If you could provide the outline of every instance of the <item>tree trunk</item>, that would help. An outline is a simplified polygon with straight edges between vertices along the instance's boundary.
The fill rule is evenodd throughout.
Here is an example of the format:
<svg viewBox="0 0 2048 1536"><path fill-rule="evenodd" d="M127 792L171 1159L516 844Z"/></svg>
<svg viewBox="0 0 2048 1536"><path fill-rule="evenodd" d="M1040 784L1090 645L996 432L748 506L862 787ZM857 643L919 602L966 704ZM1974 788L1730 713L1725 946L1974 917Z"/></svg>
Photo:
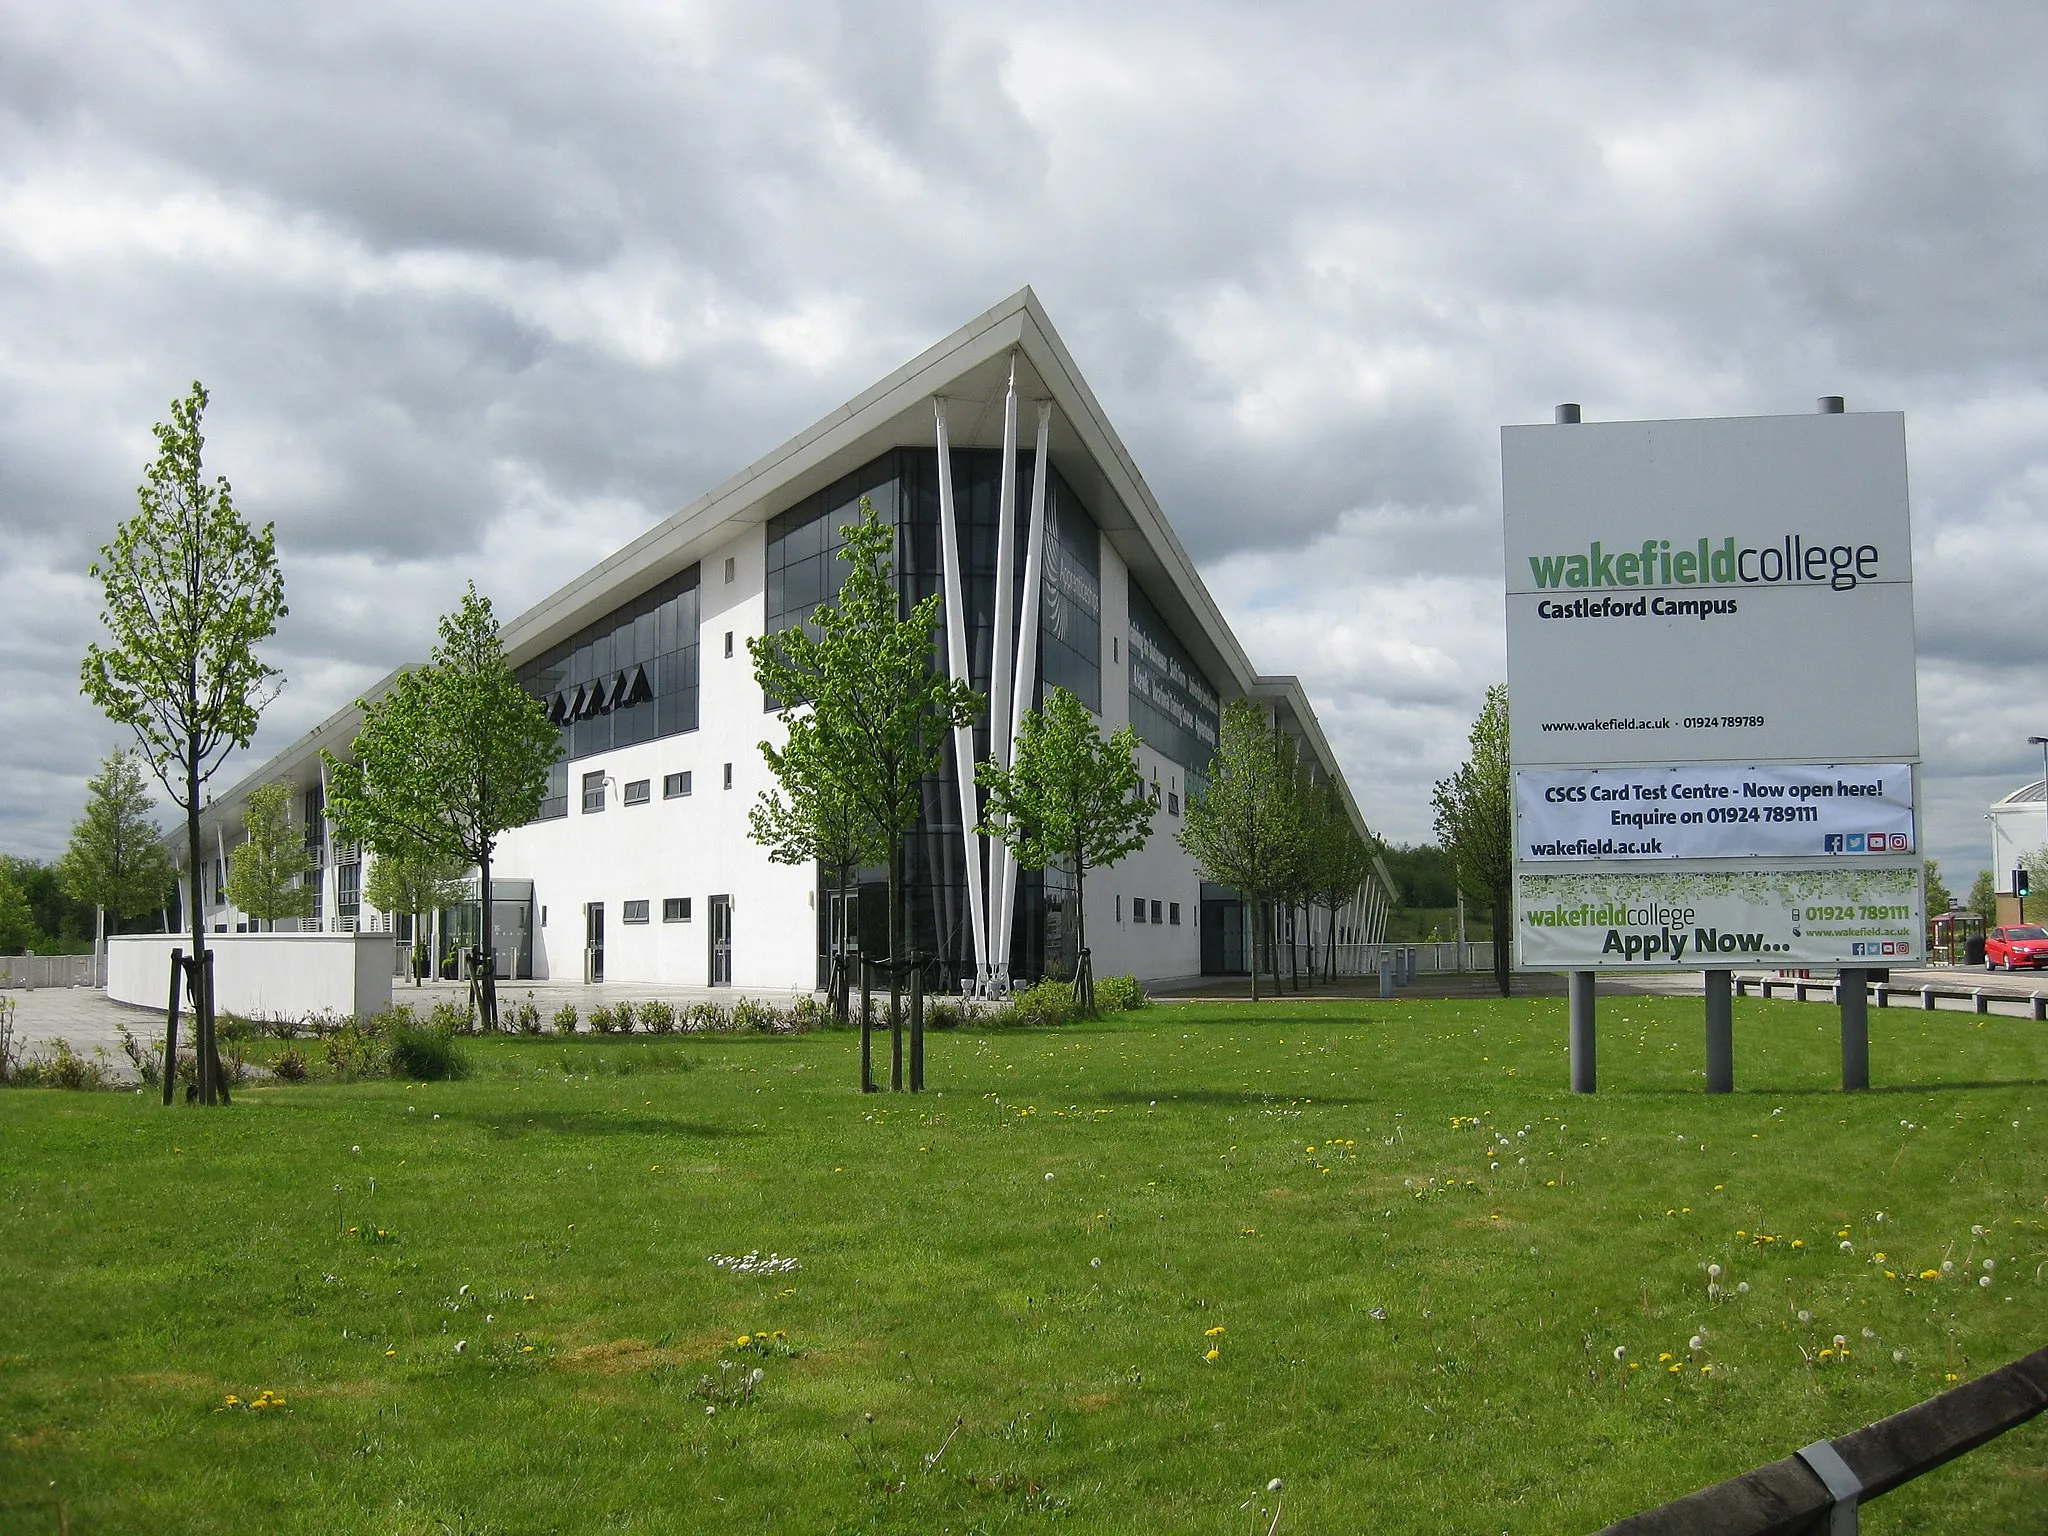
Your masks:
<svg viewBox="0 0 2048 1536"><path fill-rule="evenodd" d="M1493 953L1496 982L1501 996L1511 996L1511 956L1512 924L1509 915L1511 911L1511 888L1500 888L1491 893L1493 905Z"/></svg>
<svg viewBox="0 0 2048 1536"><path fill-rule="evenodd" d="M901 1005L902 975L899 963L901 920L900 846L892 846L890 852L888 887L889 982L890 986L889 1020L891 1035L891 1091L902 1091L904 1087L904 1047Z"/></svg>
<svg viewBox="0 0 2048 1536"><path fill-rule="evenodd" d="M1085 863L1082 851L1077 844L1074 856L1076 919L1076 962L1074 976L1075 1003L1092 1017L1095 1009L1092 965L1088 953L1085 929Z"/></svg>
<svg viewBox="0 0 2048 1536"><path fill-rule="evenodd" d="M1251 1001L1255 1004L1260 1000L1259 981L1260 948L1259 943L1260 913L1257 899L1247 899L1243 907L1246 917L1246 933L1248 944L1248 965L1251 987Z"/></svg>
<svg viewBox="0 0 2048 1536"><path fill-rule="evenodd" d="M496 1032L498 1025L498 1010L495 983L494 918L492 864L493 845L487 841L483 847L480 862L480 906L481 996L482 1028L488 1032Z"/></svg>
<svg viewBox="0 0 2048 1536"><path fill-rule="evenodd" d="M192 909L189 915L193 942L191 998L194 1006L193 1031L195 1050L195 1067L201 1104L214 1104L214 1084L212 1070L212 1037L210 999L206 997L203 982L206 949L201 856L198 754L188 745L186 764L188 857L190 862Z"/></svg>
<svg viewBox="0 0 2048 1536"><path fill-rule="evenodd" d="M1333 985L1337 977L1335 956L1338 906L1333 902L1329 908L1329 920L1327 932L1325 967L1326 979Z"/></svg>

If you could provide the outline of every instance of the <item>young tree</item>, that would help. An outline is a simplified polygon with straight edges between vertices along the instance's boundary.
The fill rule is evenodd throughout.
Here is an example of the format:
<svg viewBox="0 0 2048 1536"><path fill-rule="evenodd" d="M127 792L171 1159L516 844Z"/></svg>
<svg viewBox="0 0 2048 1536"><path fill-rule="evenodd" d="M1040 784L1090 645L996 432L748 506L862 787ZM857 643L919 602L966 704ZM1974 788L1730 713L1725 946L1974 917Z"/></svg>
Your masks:
<svg viewBox="0 0 2048 1536"><path fill-rule="evenodd" d="M1328 920L1325 954L1325 977L1334 980L1337 912L1356 897L1372 876L1375 848L1356 830L1339 786L1332 780L1323 780L1313 788L1310 811L1310 832L1306 840L1309 871L1308 888L1310 902L1325 908Z"/></svg>
<svg viewBox="0 0 2048 1536"><path fill-rule="evenodd" d="M253 791L242 815L246 840L231 850L225 892L231 904L254 919L273 924L280 919L306 917L314 910L314 891L304 878L316 866L306 850L303 835L294 829L291 818L292 786L278 781Z"/></svg>
<svg viewBox="0 0 2048 1536"><path fill-rule="evenodd" d="M1967 902L1967 909L1977 914L1986 925L1995 925L1997 921L1997 896L1994 877L1989 869L1979 870L1973 882Z"/></svg>
<svg viewBox="0 0 2048 1536"><path fill-rule="evenodd" d="M816 862L834 873L842 900L862 865L883 860L890 850L873 822L867 818L831 759L816 719L808 713L789 718L786 743L779 749L764 741L759 747L776 781L777 789L763 790L749 813L751 839L768 851L771 862L798 865ZM835 943L829 991L834 1017L843 1024L848 1019L850 983L842 954ZM867 1062L868 1040L863 1034L863 1063Z"/></svg>
<svg viewBox="0 0 2048 1536"><path fill-rule="evenodd" d="M1025 711L1010 769L990 760L977 764L977 783L988 796L983 823L976 831L1005 841L1023 868L1038 870L1064 863L1074 877L1079 955L1074 979L1077 1004L1092 1013L1095 1005L1085 926L1085 873L1089 867L1109 867L1146 846L1157 807L1146 792L1136 764L1137 734L1129 725L1104 740L1094 719L1075 694L1056 686L1043 708Z"/></svg>
<svg viewBox="0 0 2048 1536"><path fill-rule="evenodd" d="M209 395L196 381L185 399L172 404L172 422L154 427L159 452L138 492L141 511L122 523L90 571L101 583L108 645L90 644L82 665L81 690L113 721L130 727L147 762L175 805L185 812L189 919L196 976L206 974L205 920L200 894L202 789L230 751L248 745L262 711L281 685L281 674L255 654L287 611L271 525L253 531L238 513L226 478L203 479L201 420ZM196 1017L201 1102L213 1104L219 1096L211 996L203 996Z"/></svg>
<svg viewBox="0 0 2048 1536"><path fill-rule="evenodd" d="M160 907L176 875L163 843L163 834L151 815L153 804L137 754L129 749L117 749L103 762L100 773L87 781L87 799L80 818L73 825L69 846L56 867L61 886L74 899L92 904L98 911L96 953L103 953L108 911L119 921Z"/></svg>
<svg viewBox="0 0 2048 1536"><path fill-rule="evenodd" d="M1511 991L1512 895L1512 783L1509 762L1509 704L1506 684L1491 686L1469 736L1471 756L1450 778L1436 782L1432 798L1439 843L1453 859L1465 891L1486 901L1494 912L1494 963L1497 986L1503 997Z"/></svg>
<svg viewBox="0 0 2048 1536"><path fill-rule="evenodd" d="M860 501L861 523L847 527L840 556L850 567L835 600L815 610L816 637L800 626L748 641L755 679L789 723L808 716L816 732L815 763L834 797L845 799L887 855L892 1088L902 1088L901 987L908 959L903 952L902 850L905 836L919 818L923 780L942 766L947 733L979 715L985 701L963 682L952 681L933 664L941 598L934 593L903 614L890 559L895 532L881 523L868 497ZM921 1087L921 1039L913 1039L913 1090Z"/></svg>
<svg viewBox="0 0 2048 1536"><path fill-rule="evenodd" d="M1936 860L1931 858L1925 861L1925 899L1926 913L1930 918L1947 912L1955 906L1955 898L1941 877Z"/></svg>
<svg viewBox="0 0 2048 1536"><path fill-rule="evenodd" d="M15 872L14 861L0 856L0 954L29 954L39 929L25 891Z"/></svg>
<svg viewBox="0 0 2048 1536"><path fill-rule="evenodd" d="M416 986L428 967L421 927L424 916L457 903L466 895L466 861L437 859L431 854L412 850L403 852L373 853L362 891L363 900L382 913L407 916L412 926L411 967Z"/></svg>
<svg viewBox="0 0 2048 1536"><path fill-rule="evenodd" d="M482 999L485 1028L497 1029L492 862L498 836L533 819L546 793L549 769L560 753L559 734L541 702L522 689L504 655L491 603L470 584L457 610L439 620L439 640L427 664L399 676L390 692L374 704L357 703L365 715L348 763L322 752L329 769L329 816L345 837L365 843L375 855L419 856L479 869Z"/></svg>
<svg viewBox="0 0 2048 1536"><path fill-rule="evenodd" d="M1179 842L1209 880L1236 889L1252 906L1255 936L1250 960L1252 1001L1259 1000L1257 927L1265 905L1283 896L1299 865L1303 833L1294 783L1298 770L1292 741L1273 724L1255 701L1240 697L1225 707L1206 791L1189 793Z"/></svg>

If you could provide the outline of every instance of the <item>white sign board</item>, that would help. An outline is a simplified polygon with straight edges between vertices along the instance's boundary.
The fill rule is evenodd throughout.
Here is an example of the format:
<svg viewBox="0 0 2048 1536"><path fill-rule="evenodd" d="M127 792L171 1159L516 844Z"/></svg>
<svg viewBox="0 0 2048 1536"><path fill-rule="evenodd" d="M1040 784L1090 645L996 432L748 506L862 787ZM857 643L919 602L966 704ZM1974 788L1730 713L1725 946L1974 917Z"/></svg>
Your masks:
<svg viewBox="0 0 2048 1536"><path fill-rule="evenodd" d="M1517 955L1524 968L1547 970L1840 966L1885 967L1910 963L1921 956L1924 919L1919 866L1900 866L1768 871L1632 871L1602 874L1520 874L1516 878Z"/></svg>
<svg viewBox="0 0 2048 1536"><path fill-rule="evenodd" d="M1512 758L1519 765L1919 759L1904 426L1899 413L1849 414L1504 428L1503 454Z"/></svg>
<svg viewBox="0 0 2048 1536"><path fill-rule="evenodd" d="M1895 413L1838 414L1504 428L1503 446L1511 759L1515 774L1516 964L1540 970L1722 968L1744 965L1885 967L1919 959L1924 943L1915 771L1919 758L1911 557L1903 417Z"/></svg>
<svg viewBox="0 0 2048 1536"><path fill-rule="evenodd" d="M1515 775L1517 858L1530 864L1599 859L1848 858L1915 852L1913 771L1909 765L1773 765L1737 767L1718 764L1624 769L1521 769Z"/></svg>

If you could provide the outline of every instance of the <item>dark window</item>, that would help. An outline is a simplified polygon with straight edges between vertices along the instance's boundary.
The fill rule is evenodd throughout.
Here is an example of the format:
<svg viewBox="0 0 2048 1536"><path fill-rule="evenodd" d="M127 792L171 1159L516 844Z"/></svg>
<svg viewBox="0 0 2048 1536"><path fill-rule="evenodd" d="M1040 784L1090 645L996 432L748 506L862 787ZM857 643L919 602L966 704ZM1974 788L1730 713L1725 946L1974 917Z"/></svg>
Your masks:
<svg viewBox="0 0 2048 1536"><path fill-rule="evenodd" d="M1159 925L1162 920L1162 901L1154 900L1150 902L1151 915L1150 920L1152 924Z"/></svg>
<svg viewBox="0 0 2048 1536"><path fill-rule="evenodd" d="M564 757L572 759L698 728L699 570L694 565L650 589L518 670L521 685L544 702L560 730Z"/></svg>
<svg viewBox="0 0 2048 1536"><path fill-rule="evenodd" d="M730 584L735 580L736 568L736 561L734 557L726 557L723 564L723 578L725 583Z"/></svg>
<svg viewBox="0 0 2048 1536"><path fill-rule="evenodd" d="M734 631L725 631L724 636L723 652L726 659L734 656Z"/></svg>
<svg viewBox="0 0 2048 1536"><path fill-rule="evenodd" d="M1177 901L1169 905L1169 919L1170 925L1177 926L1181 924L1181 906Z"/></svg>
<svg viewBox="0 0 2048 1536"><path fill-rule="evenodd" d="M582 775L582 809L585 814L601 812L605 809L605 775L601 772L589 772Z"/></svg>
<svg viewBox="0 0 2048 1536"><path fill-rule="evenodd" d="M1189 771L1190 781L1206 771L1216 749L1219 723L1219 699L1214 690L1133 577L1129 584L1129 633L1133 654L1128 672L1131 723L1144 743Z"/></svg>
<svg viewBox="0 0 2048 1536"><path fill-rule="evenodd" d="M558 758L549 768L547 789L534 819L539 821L564 817L568 814L568 767L566 761Z"/></svg>
<svg viewBox="0 0 2048 1536"><path fill-rule="evenodd" d="M1099 534L1092 516L1055 469L1049 478L1039 641L1042 696L1060 686L1075 694L1092 712L1101 713L1100 649L1101 617ZM1027 495L1020 484L1020 501Z"/></svg>
<svg viewBox="0 0 2048 1536"><path fill-rule="evenodd" d="M360 895L361 863L352 861L337 866L336 875L337 912L340 917L358 916L360 911Z"/></svg>
<svg viewBox="0 0 2048 1536"><path fill-rule="evenodd" d="M691 897L674 897L663 899L663 919L664 923L685 922L691 921Z"/></svg>
<svg viewBox="0 0 2048 1536"><path fill-rule="evenodd" d="M627 806L648 804L650 800L650 780L643 779L629 782L624 787L624 802Z"/></svg>
<svg viewBox="0 0 2048 1536"><path fill-rule="evenodd" d="M1170 791L1167 797L1168 815L1176 817L1180 816L1180 798L1178 793Z"/></svg>
<svg viewBox="0 0 2048 1536"><path fill-rule="evenodd" d="M690 770L664 775L664 798L672 798L687 796L692 793L692 774Z"/></svg>
<svg viewBox="0 0 2048 1536"><path fill-rule="evenodd" d="M622 903L623 910L622 914L623 922L627 924L646 924L649 920L649 902L645 900L628 900Z"/></svg>
<svg viewBox="0 0 2048 1536"><path fill-rule="evenodd" d="M1141 924L1146 923L1146 902L1144 898L1133 898L1132 903L1133 922Z"/></svg>
<svg viewBox="0 0 2048 1536"><path fill-rule="evenodd" d="M730 790L733 786L733 766L730 762L723 764L723 789Z"/></svg>

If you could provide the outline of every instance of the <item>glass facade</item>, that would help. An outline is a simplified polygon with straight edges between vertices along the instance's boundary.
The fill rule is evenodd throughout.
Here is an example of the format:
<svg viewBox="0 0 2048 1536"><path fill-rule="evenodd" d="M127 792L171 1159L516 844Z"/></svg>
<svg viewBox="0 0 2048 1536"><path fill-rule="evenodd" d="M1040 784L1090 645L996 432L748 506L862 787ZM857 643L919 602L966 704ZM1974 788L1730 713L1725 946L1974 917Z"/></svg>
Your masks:
<svg viewBox="0 0 2048 1536"><path fill-rule="evenodd" d="M699 659L699 568L694 565L647 591L518 670L520 685L545 703L561 734L563 754L554 769L538 820L568 814L567 761L698 728Z"/></svg>
<svg viewBox="0 0 2048 1536"><path fill-rule="evenodd" d="M807 623L815 608L835 594L844 573L842 528L857 519L859 499L869 496L884 523L895 527L898 585L905 607L944 590L936 449L905 448L890 452L775 517L767 526L765 621L769 633ZM1047 530L1038 633L1040 692L1064 685L1095 712L1101 708L1101 616L1099 532L1087 507L1054 470L1047 487ZM948 987L972 970L971 926L967 910L961 812L949 741L947 767L925 782L923 814L906 841L905 893L912 945L937 957L937 984ZM957 450L951 455L970 679L976 691L989 692L994 650L995 581L1002 454L993 450ZM1060 876L1021 871L1011 968L1020 979L1071 971L1073 943ZM858 930L869 953L880 955L885 945L885 875L880 869L863 872L858 884ZM1013 612L1020 614L1035 455L1019 453L1016 522L1017 590ZM989 737L986 719L975 727L976 753L986 754ZM940 628L935 659L943 666L945 638ZM820 889L836 891L836 881L825 871ZM831 943L821 916L821 954Z"/></svg>
<svg viewBox="0 0 2048 1536"><path fill-rule="evenodd" d="M1134 577L1129 584L1129 692L1131 722L1144 744L1187 769L1191 785L1199 789L1217 747L1221 708L1217 692L1189 656Z"/></svg>

